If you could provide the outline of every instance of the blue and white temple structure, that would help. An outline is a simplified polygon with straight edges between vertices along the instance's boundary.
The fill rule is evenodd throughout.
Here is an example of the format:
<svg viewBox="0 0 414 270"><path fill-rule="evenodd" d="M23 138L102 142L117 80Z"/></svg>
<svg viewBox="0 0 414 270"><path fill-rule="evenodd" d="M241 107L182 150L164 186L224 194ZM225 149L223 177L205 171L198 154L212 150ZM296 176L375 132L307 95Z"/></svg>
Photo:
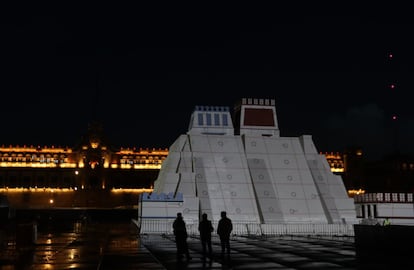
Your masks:
<svg viewBox="0 0 414 270"><path fill-rule="evenodd" d="M220 219L220 212L225 210L234 223L241 224L326 224L357 224L356 212L353 199L349 198L341 177L332 173L324 155L319 154L310 135L303 135L299 137L281 137L278 124L274 99L243 98L231 112L229 107L205 106L196 106L191 116L188 132L178 137L169 149L169 153L162 165L152 193L141 195L138 206L138 221L162 219L174 219L177 212L182 212L187 223L198 224L198 220L202 213L207 213L209 218L215 223Z"/></svg>

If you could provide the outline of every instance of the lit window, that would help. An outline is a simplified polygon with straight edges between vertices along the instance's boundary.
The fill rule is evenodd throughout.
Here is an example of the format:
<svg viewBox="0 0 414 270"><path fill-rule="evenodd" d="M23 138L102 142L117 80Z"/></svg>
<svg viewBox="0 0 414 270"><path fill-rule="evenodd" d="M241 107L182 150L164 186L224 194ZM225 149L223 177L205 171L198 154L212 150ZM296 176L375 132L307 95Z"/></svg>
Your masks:
<svg viewBox="0 0 414 270"><path fill-rule="evenodd" d="M228 121L227 114L223 114L222 117L222 122L223 126L228 126Z"/></svg>
<svg viewBox="0 0 414 270"><path fill-rule="evenodd" d="M218 114L214 114L214 123L217 127L218 126L220 125L220 115Z"/></svg>
<svg viewBox="0 0 414 270"><path fill-rule="evenodd" d="M198 124L199 126L203 126L204 124L203 118L203 114L201 113L199 113L198 116Z"/></svg>
<svg viewBox="0 0 414 270"><path fill-rule="evenodd" d="M211 126L212 124L212 118L210 113L207 113L206 116L206 122L207 126Z"/></svg>

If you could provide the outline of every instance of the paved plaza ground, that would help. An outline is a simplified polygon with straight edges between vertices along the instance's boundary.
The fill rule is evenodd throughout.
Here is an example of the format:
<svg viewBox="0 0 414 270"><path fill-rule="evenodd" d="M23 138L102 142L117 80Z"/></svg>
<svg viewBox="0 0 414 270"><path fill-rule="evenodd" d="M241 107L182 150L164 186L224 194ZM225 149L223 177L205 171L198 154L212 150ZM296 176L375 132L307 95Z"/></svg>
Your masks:
<svg viewBox="0 0 414 270"><path fill-rule="evenodd" d="M200 241L197 234L192 236L188 239L191 257L191 261L177 260L175 241L172 235L147 234L139 235L137 228L133 222L95 222L91 221L70 223L51 223L39 227L35 245L19 246L8 244L2 247L0 259L0 269L148 269L278 269L392 269L392 266L378 263L374 261L362 263L358 261L353 237L318 237L278 236L271 237L255 236L233 236L231 242L231 257L221 257L218 236L213 235L213 246L214 254L212 258L203 258Z"/></svg>

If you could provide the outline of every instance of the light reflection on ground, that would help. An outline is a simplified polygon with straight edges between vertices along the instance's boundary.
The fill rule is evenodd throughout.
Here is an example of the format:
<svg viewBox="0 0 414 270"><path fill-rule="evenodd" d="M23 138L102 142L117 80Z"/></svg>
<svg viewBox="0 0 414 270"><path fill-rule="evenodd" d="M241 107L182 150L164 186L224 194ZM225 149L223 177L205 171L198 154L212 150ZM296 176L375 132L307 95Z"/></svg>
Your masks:
<svg viewBox="0 0 414 270"><path fill-rule="evenodd" d="M50 220L47 222L39 223L37 227L37 233L34 232L35 244L25 243L17 245L14 250L16 260L10 260L7 264L3 261L0 268L3 269L97 269L102 263L103 254L109 249L113 250L113 242L127 246L133 250L137 250L138 245L137 228L132 222L103 222L97 223L81 221L58 221Z"/></svg>

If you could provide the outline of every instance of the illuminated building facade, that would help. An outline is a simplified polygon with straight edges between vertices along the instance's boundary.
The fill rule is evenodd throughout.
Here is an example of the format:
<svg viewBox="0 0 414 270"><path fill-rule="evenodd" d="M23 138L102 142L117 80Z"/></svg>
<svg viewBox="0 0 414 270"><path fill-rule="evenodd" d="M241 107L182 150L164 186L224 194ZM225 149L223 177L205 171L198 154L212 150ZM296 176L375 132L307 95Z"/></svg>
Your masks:
<svg viewBox="0 0 414 270"><path fill-rule="evenodd" d="M141 231L153 232L154 228L149 225L153 222L167 222L174 219L177 212L182 212L188 224L198 224L198 220L202 213L207 213L213 222L219 222L221 211L226 211L234 223L263 225L261 232L281 224L325 224L348 225L356 223L356 214L353 201L348 195L340 176L333 174L324 155L318 154L311 135L303 135L299 137L281 137L279 129L274 99L243 98L234 106L233 115L229 107L205 106L196 106L190 118L189 130L177 138L169 149L169 154L162 167L154 186L154 192L150 194L143 193L139 202L137 223Z"/></svg>
<svg viewBox="0 0 414 270"><path fill-rule="evenodd" d="M79 145L72 148L68 147L0 146L0 193L8 196L11 206L22 207L30 207L51 205L63 207L86 206L105 206L112 207L130 205L135 205L139 191L150 191L157 176L163 161L168 154L168 149L146 149L124 148L116 149L110 146L104 138L101 125L94 123L89 126L87 136L83 137ZM111 197L118 193L122 193L120 200ZM45 198L44 194L50 195Z"/></svg>
<svg viewBox="0 0 414 270"><path fill-rule="evenodd" d="M331 153L326 152L324 154L330 167L332 172L337 174L342 173L345 171L345 167L343 157L341 153L337 152L336 153L330 152Z"/></svg>
<svg viewBox="0 0 414 270"><path fill-rule="evenodd" d="M364 160L361 148L350 148L341 153L326 153L324 154L333 173L341 176L350 196L366 193L389 192L393 192L410 193L414 192L414 158L408 155L400 154L391 154L386 156L380 160L374 161L370 161Z"/></svg>
<svg viewBox="0 0 414 270"><path fill-rule="evenodd" d="M335 152L328 152L324 153L328 163L333 173L341 176L343 180L349 195L352 196L355 194L360 194L365 192L366 185L365 181L363 153L360 148L348 148L343 153Z"/></svg>

